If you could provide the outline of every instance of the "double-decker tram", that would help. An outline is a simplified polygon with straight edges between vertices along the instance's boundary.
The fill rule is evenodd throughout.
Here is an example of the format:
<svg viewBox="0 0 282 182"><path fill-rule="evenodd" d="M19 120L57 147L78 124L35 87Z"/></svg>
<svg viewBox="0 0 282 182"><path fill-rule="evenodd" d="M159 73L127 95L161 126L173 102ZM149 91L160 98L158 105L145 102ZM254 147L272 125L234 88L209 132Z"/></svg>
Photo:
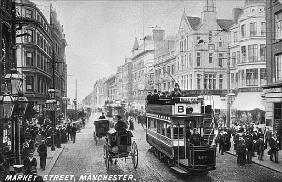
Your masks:
<svg viewBox="0 0 282 182"><path fill-rule="evenodd" d="M160 159L168 163L173 170L179 173L184 174L207 173L208 171L216 169L216 147L213 143L214 136L213 131L213 126L211 110L211 106L204 106L203 97L174 97L169 99L161 99L148 103L146 109L146 119L147 123L146 138L147 142L151 145L155 155Z"/></svg>

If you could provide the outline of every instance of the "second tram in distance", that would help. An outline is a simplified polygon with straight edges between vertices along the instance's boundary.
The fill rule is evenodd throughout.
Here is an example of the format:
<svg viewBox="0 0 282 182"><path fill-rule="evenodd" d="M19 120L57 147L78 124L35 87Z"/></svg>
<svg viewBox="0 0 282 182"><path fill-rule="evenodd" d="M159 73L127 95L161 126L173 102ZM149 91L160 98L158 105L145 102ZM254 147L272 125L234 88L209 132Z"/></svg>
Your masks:
<svg viewBox="0 0 282 182"><path fill-rule="evenodd" d="M163 160L169 164L171 168L179 173L185 174L198 173L207 173L208 171L216 169L216 147L213 143L214 136L213 131L213 125L211 112L211 108L204 105L202 97L175 97L170 99L160 99L152 103L148 103L146 109L146 119L147 123L146 140L152 147L155 154L159 159Z"/></svg>

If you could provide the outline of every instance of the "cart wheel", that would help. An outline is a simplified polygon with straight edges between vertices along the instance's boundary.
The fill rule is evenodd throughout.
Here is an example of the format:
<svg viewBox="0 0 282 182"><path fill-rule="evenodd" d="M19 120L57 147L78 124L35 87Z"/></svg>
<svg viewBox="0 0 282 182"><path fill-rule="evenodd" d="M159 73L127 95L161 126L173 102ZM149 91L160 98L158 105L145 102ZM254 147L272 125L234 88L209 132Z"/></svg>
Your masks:
<svg viewBox="0 0 282 182"><path fill-rule="evenodd" d="M138 165L138 152L137 143L136 145L135 141L133 141L132 146L131 153L133 166L135 170L136 169Z"/></svg>
<svg viewBox="0 0 282 182"><path fill-rule="evenodd" d="M109 169L110 158L109 155L108 144L106 143L104 146L104 158L107 172Z"/></svg>

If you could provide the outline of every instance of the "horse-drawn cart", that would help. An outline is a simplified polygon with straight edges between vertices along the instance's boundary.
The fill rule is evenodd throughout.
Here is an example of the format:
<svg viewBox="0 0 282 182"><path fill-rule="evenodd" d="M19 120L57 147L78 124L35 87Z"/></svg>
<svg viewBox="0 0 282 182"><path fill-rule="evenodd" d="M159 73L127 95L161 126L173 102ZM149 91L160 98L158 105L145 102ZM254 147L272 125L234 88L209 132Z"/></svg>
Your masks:
<svg viewBox="0 0 282 182"><path fill-rule="evenodd" d="M115 129L109 131L107 136L105 145L104 146L104 158L106 166L106 169L109 170L109 166L113 163L113 159L124 158L126 159L131 158L132 160L133 168L136 169L138 165L138 151L137 144L133 141L131 140L132 134L130 131L117 132Z"/></svg>
<svg viewBox="0 0 282 182"><path fill-rule="evenodd" d="M110 121L106 119L99 119L95 121L94 122L95 128L94 135L94 139L96 143L97 146L98 138L101 139L103 137L107 136L108 130L109 132L110 125Z"/></svg>

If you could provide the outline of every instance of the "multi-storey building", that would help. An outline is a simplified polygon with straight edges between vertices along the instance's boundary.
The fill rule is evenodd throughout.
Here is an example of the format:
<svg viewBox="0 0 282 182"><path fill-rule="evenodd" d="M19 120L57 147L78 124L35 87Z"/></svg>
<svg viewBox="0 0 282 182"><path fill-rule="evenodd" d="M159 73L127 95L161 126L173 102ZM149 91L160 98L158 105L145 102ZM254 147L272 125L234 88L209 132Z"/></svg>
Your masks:
<svg viewBox="0 0 282 182"><path fill-rule="evenodd" d="M121 67L122 77L122 100L123 100L128 104L130 104L132 101L132 63L130 59L126 57L125 62Z"/></svg>
<svg viewBox="0 0 282 182"><path fill-rule="evenodd" d="M255 109L260 109L259 115L263 117L256 118L256 124L264 123L264 107L261 96L262 92L262 88L261 86L266 84L266 54L265 50L266 40L266 31L265 8L265 0L246 0L244 8L240 9L237 8L233 10L234 24L229 29L231 34L230 47L230 87L237 94L234 101L232 108L238 111L251 111ZM240 112L237 112L236 118L240 119Z"/></svg>
<svg viewBox="0 0 282 182"><path fill-rule="evenodd" d="M56 65L55 66L55 88L57 91L57 96L61 103L62 103L62 97L66 97L67 95L67 66L65 53L65 49L67 45L64 32L63 27L59 21L58 20L56 11L53 11L51 7L50 18L50 27L52 42L52 50L54 54L54 57L52 61L55 61ZM45 44L45 43L44 39L43 42L43 48Z"/></svg>
<svg viewBox="0 0 282 182"><path fill-rule="evenodd" d="M24 23L18 33L27 33L27 35L23 37L18 37L16 41L17 43L17 64L19 69L25 77L25 81L23 85L25 94L32 108L34 106L38 106L40 112L41 111L48 96L48 89L52 87L52 61L61 62L55 65L55 86L57 93L57 97L62 103L61 98L66 95L66 78L67 74L66 67L65 52L66 42L64 36L62 27L57 19L56 14L52 9L50 12L50 25L46 18L34 3L27 0L24 1L17 1L16 6L17 8L18 20Z"/></svg>
<svg viewBox="0 0 282 182"><path fill-rule="evenodd" d="M115 80L116 94L116 98L114 99L118 100L122 100L123 98L123 92L122 77L122 66L118 66L117 71L115 75Z"/></svg>
<svg viewBox="0 0 282 182"><path fill-rule="evenodd" d="M281 1L275 0L267 0L266 3L266 55L267 81L267 85L262 88L264 88L266 119L266 125L273 127L274 132L277 132L278 136L281 141L282 131L282 92L281 88L282 84L282 41L281 43L282 37L282 5Z"/></svg>
<svg viewBox="0 0 282 182"><path fill-rule="evenodd" d="M153 89L153 84L150 80L150 78L154 72L153 70L154 56L154 48L155 42L159 39L163 39L162 32L157 31L153 32L153 38L152 36L148 36L144 37L144 42L139 47L138 42L136 37L132 51L132 58L131 56L132 64L132 106L139 109L145 109L145 101L148 91L152 91Z"/></svg>
<svg viewBox="0 0 282 182"><path fill-rule="evenodd" d="M102 108L104 105L106 100L107 100L105 92L105 83L106 79L104 78L102 79L97 80L94 84L93 91L93 108L95 109Z"/></svg>
<svg viewBox="0 0 282 182"><path fill-rule="evenodd" d="M218 19L215 5L213 0L204 0L204 7L200 17L187 16L184 10L177 35L176 52L176 79L182 90L187 90L187 94L193 94L200 95L198 94L209 95L209 100L219 101L212 104L219 109L223 108L219 95L224 96L226 95L227 83L227 65L228 51L229 35L226 29L232 25L232 20L222 19Z"/></svg>
<svg viewBox="0 0 282 182"><path fill-rule="evenodd" d="M176 75L175 68L176 63L175 46L175 38L168 39L168 37L163 43L163 45L158 47L155 51L154 70L155 72L153 76L154 76L154 84L156 89L160 91L172 91L174 87L175 83L175 73Z"/></svg>
<svg viewBox="0 0 282 182"><path fill-rule="evenodd" d="M112 76L111 76L108 78L107 79L105 82L105 90L106 100L110 101L114 101L116 98L116 86L115 82L116 80L116 76L114 75Z"/></svg>

